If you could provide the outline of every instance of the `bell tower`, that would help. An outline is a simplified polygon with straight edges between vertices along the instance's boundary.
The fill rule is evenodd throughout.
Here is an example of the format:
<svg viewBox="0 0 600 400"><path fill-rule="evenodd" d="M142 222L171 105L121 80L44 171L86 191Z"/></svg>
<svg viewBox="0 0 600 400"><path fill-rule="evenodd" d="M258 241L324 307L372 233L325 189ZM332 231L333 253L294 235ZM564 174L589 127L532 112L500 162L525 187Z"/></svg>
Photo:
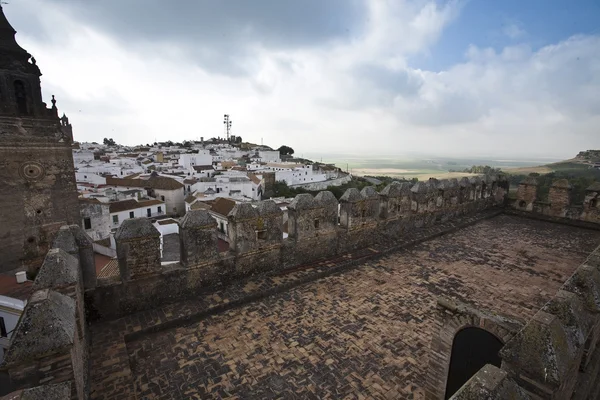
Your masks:
<svg viewBox="0 0 600 400"><path fill-rule="evenodd" d="M41 73L34 58L15 41L16 32L6 18L0 4L0 271L8 271L25 266L31 272L36 273L59 227L65 224L80 224L78 200L72 153L72 129L66 116L59 118L54 95L49 108L42 100L40 81Z"/></svg>

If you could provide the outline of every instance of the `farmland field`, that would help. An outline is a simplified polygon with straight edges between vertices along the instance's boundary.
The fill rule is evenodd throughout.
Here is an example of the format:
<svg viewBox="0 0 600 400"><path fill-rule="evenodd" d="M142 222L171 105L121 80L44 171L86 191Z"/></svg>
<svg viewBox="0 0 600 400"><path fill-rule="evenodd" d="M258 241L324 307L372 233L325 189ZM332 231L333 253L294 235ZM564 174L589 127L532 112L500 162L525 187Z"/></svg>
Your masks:
<svg viewBox="0 0 600 400"><path fill-rule="evenodd" d="M325 163L332 163L341 168L356 175L387 176L410 179L415 178L426 180L431 177L440 179L447 178L458 178L471 175L461 171L474 165L487 165L503 169L516 168L531 168L557 161L557 159L503 159L431 157L399 155L393 158L388 156L384 157L362 156L354 154L305 154L304 156L315 161L321 161Z"/></svg>

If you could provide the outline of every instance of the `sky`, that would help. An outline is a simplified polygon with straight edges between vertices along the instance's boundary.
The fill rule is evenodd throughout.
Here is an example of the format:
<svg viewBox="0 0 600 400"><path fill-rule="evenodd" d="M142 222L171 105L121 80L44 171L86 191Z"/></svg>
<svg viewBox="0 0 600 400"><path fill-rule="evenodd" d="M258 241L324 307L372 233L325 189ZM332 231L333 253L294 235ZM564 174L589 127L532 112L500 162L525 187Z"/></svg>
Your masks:
<svg viewBox="0 0 600 400"><path fill-rule="evenodd" d="M106 136L127 145L171 140L178 141L224 136L223 114L232 116L232 132L244 140L276 147L287 144L300 153L344 153L392 156L409 153L452 156L540 157L571 158L580 150L600 148L600 3L596 0L253 0L102 0L11 0L2 8L17 32L17 42L34 56L42 72L43 95L47 102L54 93L60 112L65 112L72 122L76 141L102 141Z"/></svg>

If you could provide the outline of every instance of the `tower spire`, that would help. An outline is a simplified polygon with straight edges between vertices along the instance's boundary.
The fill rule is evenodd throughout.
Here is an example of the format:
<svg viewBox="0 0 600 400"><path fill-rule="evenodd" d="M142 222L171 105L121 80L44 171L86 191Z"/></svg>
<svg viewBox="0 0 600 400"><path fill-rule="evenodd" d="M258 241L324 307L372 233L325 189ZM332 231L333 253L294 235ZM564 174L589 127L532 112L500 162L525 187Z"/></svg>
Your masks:
<svg viewBox="0 0 600 400"><path fill-rule="evenodd" d="M5 15L3 10L2 3L0 3L0 50L4 52L9 52L18 54L27 61L31 57L29 53L17 44L15 37L16 31L9 22Z"/></svg>

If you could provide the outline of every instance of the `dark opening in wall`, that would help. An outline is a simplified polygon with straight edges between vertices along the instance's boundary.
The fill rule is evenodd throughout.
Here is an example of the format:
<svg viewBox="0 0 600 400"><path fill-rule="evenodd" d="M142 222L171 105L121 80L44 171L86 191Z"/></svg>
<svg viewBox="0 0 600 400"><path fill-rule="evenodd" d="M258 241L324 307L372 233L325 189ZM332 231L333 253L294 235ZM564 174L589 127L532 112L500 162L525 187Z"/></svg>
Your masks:
<svg viewBox="0 0 600 400"><path fill-rule="evenodd" d="M518 202L518 204L520 208L525 208L526 206L526 202L522 200Z"/></svg>
<svg viewBox="0 0 600 400"><path fill-rule="evenodd" d="M21 115L28 115L27 101L27 97L25 87L21 80L16 80L14 83L14 89L18 112Z"/></svg>
<svg viewBox="0 0 600 400"><path fill-rule="evenodd" d="M596 208L598 205L598 199L592 199L590 202L590 207L592 208Z"/></svg>
<svg viewBox="0 0 600 400"><path fill-rule="evenodd" d="M33 243L35 242L35 238L33 237L29 237L27 240L28 243Z"/></svg>
<svg viewBox="0 0 600 400"><path fill-rule="evenodd" d="M85 217L84 220L84 229L88 230L92 228L91 223L91 219L89 217Z"/></svg>
<svg viewBox="0 0 600 400"><path fill-rule="evenodd" d="M498 367L501 367L501 359L498 353L503 346L502 342L492 334L480 328L473 327L469 327L459 331L455 336L453 342L447 383L446 388L445 399L448 399L459 389L476 373L486 364L491 364Z"/></svg>
<svg viewBox="0 0 600 400"><path fill-rule="evenodd" d="M266 230L259 230L261 231L256 231L258 241L259 240L266 240L267 238L266 234Z"/></svg>
<svg viewBox="0 0 600 400"><path fill-rule="evenodd" d="M319 219L315 219L314 222L314 227L315 229L319 229L320 222Z"/></svg>
<svg viewBox="0 0 600 400"><path fill-rule="evenodd" d="M37 211L36 209L36 213L38 214L41 214L42 212L42 211L38 209Z"/></svg>

